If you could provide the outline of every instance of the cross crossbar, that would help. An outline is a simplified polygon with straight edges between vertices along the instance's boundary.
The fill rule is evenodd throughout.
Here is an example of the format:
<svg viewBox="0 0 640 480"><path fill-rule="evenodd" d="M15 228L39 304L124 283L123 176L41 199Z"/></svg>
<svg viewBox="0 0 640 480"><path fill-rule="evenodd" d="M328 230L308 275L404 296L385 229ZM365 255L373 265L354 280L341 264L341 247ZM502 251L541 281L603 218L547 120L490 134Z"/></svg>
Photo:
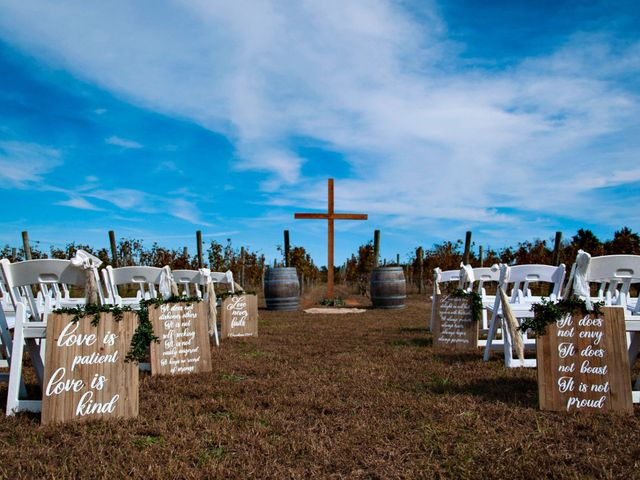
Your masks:
<svg viewBox="0 0 640 480"><path fill-rule="evenodd" d="M334 220L368 220L368 214L358 214L348 213L336 214L334 211L334 181L331 177L328 181L328 209L327 213L294 213L294 219L320 219L328 221L328 251L327 274L327 297L333 300L334 246Z"/></svg>

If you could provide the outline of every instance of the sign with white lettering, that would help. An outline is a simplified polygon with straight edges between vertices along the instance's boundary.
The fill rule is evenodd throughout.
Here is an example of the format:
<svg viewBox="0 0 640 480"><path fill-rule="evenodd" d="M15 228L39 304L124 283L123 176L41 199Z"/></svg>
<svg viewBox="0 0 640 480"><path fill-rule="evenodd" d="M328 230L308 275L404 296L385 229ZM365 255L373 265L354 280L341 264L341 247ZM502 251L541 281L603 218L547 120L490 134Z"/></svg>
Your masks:
<svg viewBox="0 0 640 480"><path fill-rule="evenodd" d="M188 303L184 302L167 303L149 308L149 318L155 335L159 338L159 342L152 342L150 347L151 365L151 375L180 374L212 371L211 356L208 329L207 310L205 302Z"/></svg>
<svg viewBox="0 0 640 480"><path fill-rule="evenodd" d="M539 397L540 409L545 410L574 412L606 412L613 411L633 414L630 372L625 331L624 310L620 307L603 307L600 315L591 314L585 315L575 312L548 326L546 334L537 339L537 362Z"/></svg>
<svg viewBox="0 0 640 480"><path fill-rule="evenodd" d="M138 320L134 312L124 312L121 320L115 321L112 313L101 313L97 326L92 326L92 317L86 317L74 323L72 314L53 314L49 316L47 324L42 410L41 423L47 424L77 420L83 421L109 417L131 418L138 415L138 363L125 361Z"/></svg>
<svg viewBox="0 0 640 480"><path fill-rule="evenodd" d="M221 338L258 336L258 318L257 299L256 295L242 294L227 297L223 300L221 308Z"/></svg>
<svg viewBox="0 0 640 480"><path fill-rule="evenodd" d="M472 298L467 296L463 297L443 296L438 295L436 299L436 316L433 334L434 346L446 346L458 350L476 351L478 344L478 322L473 318L472 307Z"/></svg>

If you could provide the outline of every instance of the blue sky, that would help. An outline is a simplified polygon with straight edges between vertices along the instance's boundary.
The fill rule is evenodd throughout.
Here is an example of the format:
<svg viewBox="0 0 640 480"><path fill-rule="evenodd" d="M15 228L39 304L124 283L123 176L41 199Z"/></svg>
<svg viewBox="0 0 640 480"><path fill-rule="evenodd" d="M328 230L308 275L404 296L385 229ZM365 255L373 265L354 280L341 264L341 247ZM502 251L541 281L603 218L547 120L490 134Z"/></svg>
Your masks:
<svg viewBox="0 0 640 480"><path fill-rule="evenodd" d="M290 229L293 244L306 246L319 264L326 259L326 222L293 220L293 212L326 209L326 177L336 178L336 210L370 214L367 222L337 222L336 261L340 262L381 228L383 257L405 256L416 246L463 238L465 230L473 230L475 243L496 248L535 238L551 238L557 229L569 237L579 228L589 228L605 239L624 224L639 231L640 163L640 7L637 2L547 1L477 2L473 1L427 2L368 0L305 2L208 2L106 2L0 1L0 201L5 208L0 223L0 242L18 246L22 229L46 248L71 242L107 245L107 230L153 243L195 249L195 231L201 229L205 239L250 246L273 259L284 229Z"/></svg>

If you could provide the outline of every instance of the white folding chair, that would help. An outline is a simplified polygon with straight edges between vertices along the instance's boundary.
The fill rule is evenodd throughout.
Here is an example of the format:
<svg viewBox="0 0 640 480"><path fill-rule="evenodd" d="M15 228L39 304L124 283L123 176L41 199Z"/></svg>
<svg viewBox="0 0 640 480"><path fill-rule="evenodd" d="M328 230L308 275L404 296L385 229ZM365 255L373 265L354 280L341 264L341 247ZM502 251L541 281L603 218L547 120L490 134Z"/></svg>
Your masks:
<svg viewBox="0 0 640 480"><path fill-rule="evenodd" d="M73 265L70 260L43 259L12 263L5 259L1 259L0 266L7 288L7 292L15 309L15 321L13 341L6 340L3 333L3 343L11 344L9 355L10 369L6 413L10 415L18 411L41 411L41 400L21 400L25 392L22 374L24 346L26 346L39 382L42 386L44 372L43 360L44 356L47 317L53 309L65 306L64 299L55 293L54 285L65 284L84 288L86 280L85 271ZM6 323L0 329L8 333L9 327ZM98 282L97 270L93 268L92 273Z"/></svg>
<svg viewBox="0 0 640 480"><path fill-rule="evenodd" d="M436 299L440 292L440 286L443 284L453 282L458 282L458 287L462 288L465 276L464 269L442 271L438 266L434 270L433 291L431 299L432 301L431 317L429 326L431 331L433 332L434 328L436 312Z"/></svg>
<svg viewBox="0 0 640 480"><path fill-rule="evenodd" d="M489 321L488 308L493 307L495 300L495 295L488 295L486 291L486 284L493 282L498 283L500 275L498 268L485 267L473 268L473 276L474 280L468 288L474 291L480 295L483 305L482 316L479 334L480 337L488 336L489 331ZM478 347L485 347L487 340L483 338L479 338L478 343ZM493 345L497 346L502 344L502 339L497 337L493 339ZM495 333L501 335L500 331ZM477 282L475 286L473 284Z"/></svg>
<svg viewBox="0 0 640 480"><path fill-rule="evenodd" d="M103 278L106 285L107 295L105 299L105 303L113 305L124 306L129 306L134 309L139 308L139 304L142 299L147 300L159 297L159 290L157 287L161 280L162 272L162 268L146 266L133 266L114 268L108 265L102 272ZM118 287L122 287L126 285L135 285L137 288L135 297L122 296Z"/></svg>
<svg viewBox="0 0 640 480"><path fill-rule="evenodd" d="M557 267L546 265L523 265L509 266L502 264L496 267L500 272L498 288L502 288L506 292L511 291L509 298L509 306L514 316L519 321L525 318L530 318L534 315L531 309L532 305L540 302L542 297L531 295L530 285L544 283L553 285L548 299L554 300L559 298L565 274L565 268L564 263ZM526 359L522 362L515 362L513 358L511 333L505 324L499 291L491 308L491 320L489 326L489 331L484 352L484 360L488 362L498 328L502 327L503 347L505 366L509 368L522 366L527 367L536 367L536 359ZM535 338L528 338L526 332L522 334L524 348L535 348Z"/></svg>
<svg viewBox="0 0 640 480"><path fill-rule="evenodd" d="M637 299L630 299L629 295L632 284L640 282L640 255L612 255L596 257L591 257L585 252L579 250L575 265L572 270L573 276L571 287L579 296L591 303L597 301L604 302L605 306L621 306L624 310L627 335L629 362L631 368L634 364L640 351L640 313ZM581 256L583 260L588 257L587 261L581 264L587 269L579 275L584 277L586 284L582 286L576 286L578 274L576 266ZM632 393L634 403L640 403L640 378L638 378ZM596 296L591 296L590 287L592 283L598 284L598 290Z"/></svg>
<svg viewBox="0 0 640 480"><path fill-rule="evenodd" d="M205 289L208 279L198 270L173 270L172 273L174 280L179 288L182 287L181 295L186 296L196 296L199 298L203 298L203 289Z"/></svg>

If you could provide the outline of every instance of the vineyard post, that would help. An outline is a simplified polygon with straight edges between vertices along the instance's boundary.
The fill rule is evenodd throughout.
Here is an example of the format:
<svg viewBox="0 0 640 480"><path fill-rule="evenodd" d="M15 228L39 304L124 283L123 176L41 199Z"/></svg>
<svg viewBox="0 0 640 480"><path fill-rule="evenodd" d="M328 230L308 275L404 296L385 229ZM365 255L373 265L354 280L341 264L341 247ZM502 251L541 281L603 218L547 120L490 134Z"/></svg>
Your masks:
<svg viewBox="0 0 640 480"><path fill-rule="evenodd" d="M284 255L285 267L289 267L290 265L290 243L289 232L288 230L284 230Z"/></svg>
<svg viewBox="0 0 640 480"><path fill-rule="evenodd" d="M375 230L374 233L374 268L378 267L379 263L380 243L380 230Z"/></svg>
<svg viewBox="0 0 640 480"><path fill-rule="evenodd" d="M202 241L202 235L200 230L199 229L196 233L197 250L198 266L199 269L203 268L203 262Z"/></svg>
<svg viewBox="0 0 640 480"><path fill-rule="evenodd" d="M240 284L243 288L244 290L245 286L245 248L241 246L240 259L241 264L240 279Z"/></svg>
<svg viewBox="0 0 640 480"><path fill-rule="evenodd" d="M469 264L469 260L471 243L471 238L472 232L467 230L466 234L464 252L463 258L463 262L466 266L467 265Z"/></svg>
<svg viewBox="0 0 640 480"><path fill-rule="evenodd" d="M562 235L562 232L558 231L557 231L555 235L554 248L552 262L554 266L558 266L560 262L560 251Z"/></svg>
<svg viewBox="0 0 640 480"><path fill-rule="evenodd" d="M422 247L418 247L416 251L416 254L418 266L418 276L419 274L418 283L418 292L421 294L423 291L424 286L423 279L423 251Z"/></svg>
<svg viewBox="0 0 640 480"><path fill-rule="evenodd" d="M117 249L115 233L112 229L108 233L110 244L112 259L112 266L115 268L119 267L118 266L118 262Z"/></svg>
<svg viewBox="0 0 640 480"><path fill-rule="evenodd" d="M29 240L29 236L27 231L23 231L22 233L23 247L25 254L25 260L30 260L32 259L32 255Z"/></svg>

